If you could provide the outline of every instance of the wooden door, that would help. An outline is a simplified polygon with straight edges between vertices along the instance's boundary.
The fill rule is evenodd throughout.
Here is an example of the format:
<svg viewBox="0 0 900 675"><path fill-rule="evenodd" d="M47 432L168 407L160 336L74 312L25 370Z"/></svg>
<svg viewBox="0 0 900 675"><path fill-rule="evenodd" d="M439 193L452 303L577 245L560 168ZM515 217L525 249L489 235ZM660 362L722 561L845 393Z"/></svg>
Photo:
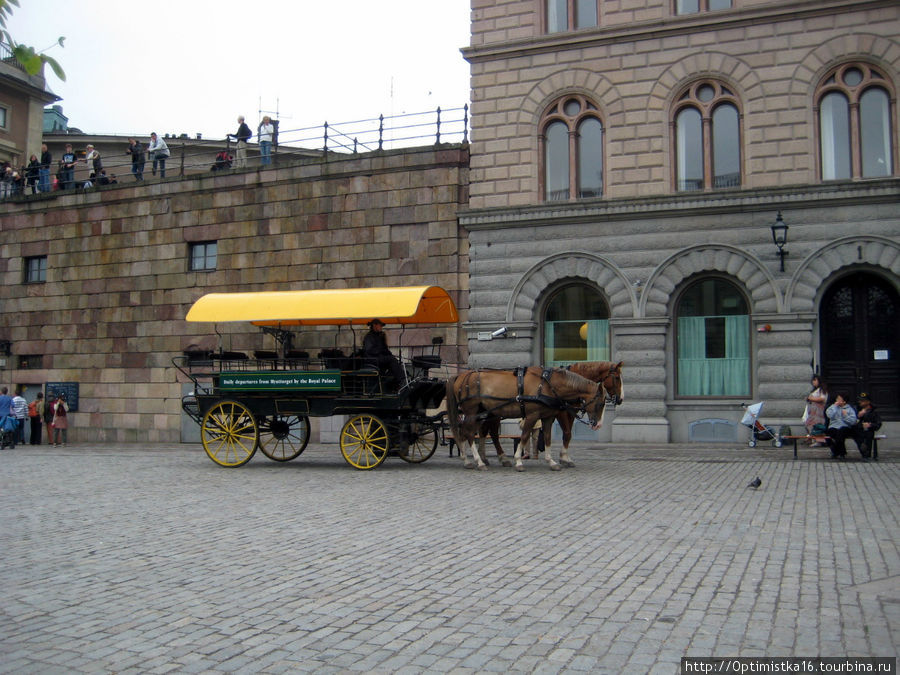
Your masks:
<svg viewBox="0 0 900 675"><path fill-rule="evenodd" d="M859 272L840 278L825 292L820 309L820 336L822 373L830 392L845 392L852 397L851 403L855 405L855 397L862 392L867 392L884 419L900 420L900 295L887 281L873 274Z"/></svg>

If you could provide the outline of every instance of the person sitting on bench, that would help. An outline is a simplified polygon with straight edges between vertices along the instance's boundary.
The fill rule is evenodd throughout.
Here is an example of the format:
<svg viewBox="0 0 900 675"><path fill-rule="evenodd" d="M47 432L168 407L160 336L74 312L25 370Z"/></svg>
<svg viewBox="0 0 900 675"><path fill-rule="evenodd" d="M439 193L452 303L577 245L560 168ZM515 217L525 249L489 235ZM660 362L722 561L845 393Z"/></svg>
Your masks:
<svg viewBox="0 0 900 675"><path fill-rule="evenodd" d="M858 397L858 413L857 411L858 424L855 430L855 439L861 454L864 459L869 459L871 456L875 433L881 428L882 422L879 414L872 403L867 393L860 393Z"/></svg>
<svg viewBox="0 0 900 675"><path fill-rule="evenodd" d="M826 431L826 442L831 449L832 458L842 458L846 456L846 449L845 442L847 438L855 438L855 429L857 422L856 411L846 401L846 395L842 393L837 393L834 403L826 409L826 416L829 421L829 425Z"/></svg>
<svg viewBox="0 0 900 675"><path fill-rule="evenodd" d="M387 345L386 336L383 331L384 323L380 319L375 318L368 322L370 330L364 338L363 347L363 353L366 360L376 365L381 372L390 372L394 378L398 389L406 383L406 374L398 359L392 354Z"/></svg>

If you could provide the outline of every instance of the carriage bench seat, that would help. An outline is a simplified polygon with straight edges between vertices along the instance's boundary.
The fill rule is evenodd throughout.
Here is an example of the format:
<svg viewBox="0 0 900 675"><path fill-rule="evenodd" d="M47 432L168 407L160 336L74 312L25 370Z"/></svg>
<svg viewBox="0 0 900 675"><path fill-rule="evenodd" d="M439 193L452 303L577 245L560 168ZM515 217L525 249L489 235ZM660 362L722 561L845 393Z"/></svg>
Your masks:
<svg viewBox="0 0 900 675"><path fill-rule="evenodd" d="M519 443L521 439L521 435L517 434L499 434L498 439L511 439L513 442L513 454L517 451ZM445 438L449 447L449 457L453 457L455 447L457 456L460 454L459 449L456 445L456 439L451 435L446 433ZM475 439L477 442L481 437L477 435ZM486 442L490 440L490 436L485 438Z"/></svg>
<svg viewBox="0 0 900 675"><path fill-rule="evenodd" d="M798 459L798 441L805 441L821 443L826 443L826 434L818 434L816 435L791 435L779 436L783 441L793 441L793 456L795 460ZM872 444L871 455L873 461L877 461L878 457L878 441L887 439L885 434L875 434Z"/></svg>

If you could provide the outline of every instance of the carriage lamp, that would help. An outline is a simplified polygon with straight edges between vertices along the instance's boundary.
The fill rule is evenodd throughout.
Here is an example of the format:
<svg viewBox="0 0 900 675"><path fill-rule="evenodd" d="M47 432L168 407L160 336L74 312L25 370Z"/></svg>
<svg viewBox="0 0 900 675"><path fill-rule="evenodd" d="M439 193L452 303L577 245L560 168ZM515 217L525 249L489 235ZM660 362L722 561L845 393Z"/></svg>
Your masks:
<svg viewBox="0 0 900 675"><path fill-rule="evenodd" d="M787 240L788 225L784 223L781 212L778 211L775 223L770 226L772 231L773 240L778 250L778 254L780 258L780 271L785 272L784 261L784 257L789 253L784 250Z"/></svg>

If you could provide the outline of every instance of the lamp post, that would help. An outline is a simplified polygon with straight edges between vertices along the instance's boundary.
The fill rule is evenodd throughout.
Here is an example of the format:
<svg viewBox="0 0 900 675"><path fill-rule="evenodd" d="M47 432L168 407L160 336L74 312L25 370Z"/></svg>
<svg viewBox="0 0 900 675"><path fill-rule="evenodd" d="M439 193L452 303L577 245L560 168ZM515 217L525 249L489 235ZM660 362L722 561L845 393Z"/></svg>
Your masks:
<svg viewBox="0 0 900 675"><path fill-rule="evenodd" d="M778 254L780 258L780 271L785 272L784 261L784 257L789 253L784 250L787 240L788 225L784 223L780 210L777 214L776 221L771 226L773 240L778 250Z"/></svg>

